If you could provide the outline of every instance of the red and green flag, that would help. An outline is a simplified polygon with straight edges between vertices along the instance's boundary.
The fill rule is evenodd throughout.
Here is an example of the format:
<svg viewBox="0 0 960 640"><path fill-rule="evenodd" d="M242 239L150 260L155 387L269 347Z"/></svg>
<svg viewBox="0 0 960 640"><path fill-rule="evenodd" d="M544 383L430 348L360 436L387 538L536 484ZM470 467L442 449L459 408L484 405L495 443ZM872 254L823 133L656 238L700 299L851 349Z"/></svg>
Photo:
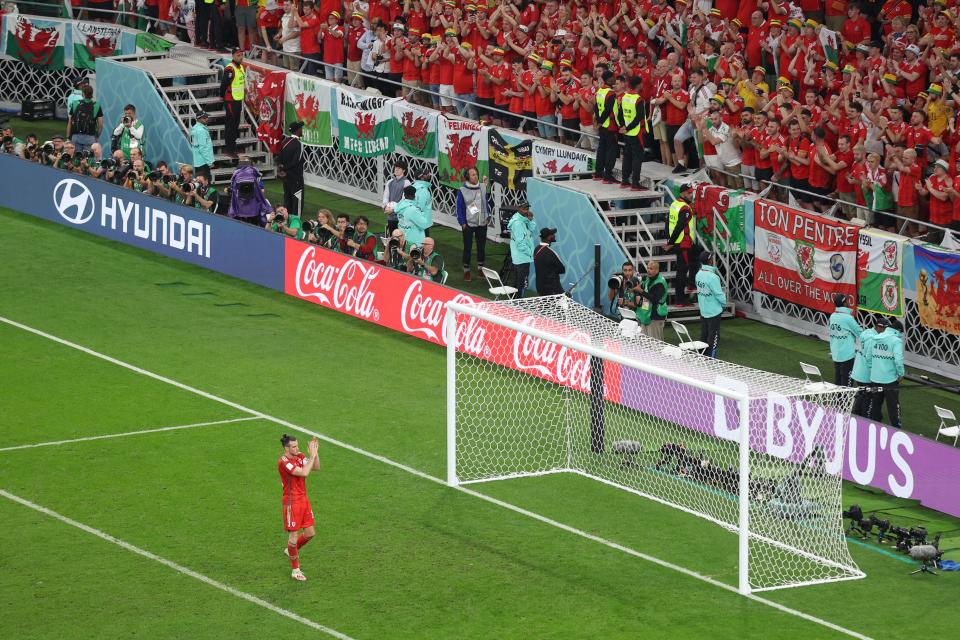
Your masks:
<svg viewBox="0 0 960 640"><path fill-rule="evenodd" d="M398 99L379 96L369 96L338 86L336 92L339 139L339 148L341 152L364 157L374 157L394 152L393 123L391 105Z"/></svg>
<svg viewBox="0 0 960 640"><path fill-rule="evenodd" d="M72 25L73 34L73 67L79 69L95 69L95 60L99 57L108 57L120 54L121 27L108 24L84 22L79 22Z"/></svg>
<svg viewBox="0 0 960 640"><path fill-rule="evenodd" d="M65 23L25 17L18 15L8 15L4 21L7 30L5 53L9 56L31 66L41 66L53 70L64 69Z"/></svg>
<svg viewBox="0 0 960 640"><path fill-rule="evenodd" d="M303 122L303 129L300 137L302 144L311 146L332 147L331 106L332 84L312 77L294 73L289 73L286 80L284 105L285 121L288 129L293 122L298 121Z"/></svg>

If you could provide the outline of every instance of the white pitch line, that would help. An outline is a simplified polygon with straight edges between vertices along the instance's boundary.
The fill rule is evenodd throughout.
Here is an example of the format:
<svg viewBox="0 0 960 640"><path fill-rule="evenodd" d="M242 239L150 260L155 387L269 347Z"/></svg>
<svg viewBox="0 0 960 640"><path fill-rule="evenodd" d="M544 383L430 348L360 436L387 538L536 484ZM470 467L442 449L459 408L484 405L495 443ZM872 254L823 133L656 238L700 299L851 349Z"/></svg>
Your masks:
<svg viewBox="0 0 960 640"><path fill-rule="evenodd" d="M248 413L260 418L318 438L328 443L383 463L415 476L448 487L445 480L374 453L276 417L265 414L207 392L125 362L64 339L4 317L0 315L0 322L13 326L112 363L145 376ZM672 570L733 593L740 595L737 588L676 564L660 559L520 507L500 500L460 485L456 490L530 518L630 555ZM845 628L828 621L751 593L746 597L753 601L859 640L873 640L868 636Z"/></svg>
<svg viewBox="0 0 960 640"><path fill-rule="evenodd" d="M0 453L18 450L61 445L74 443L117 438L139 435L203 427L256 420L261 418L255 416L206 422L149 429L120 433L92 436L22 445L0 448Z"/></svg>
<svg viewBox="0 0 960 640"><path fill-rule="evenodd" d="M164 565L178 572L225 592L336 638L340 640L353 640L352 638L331 628L277 606L256 596L237 589L120 539L102 531L72 519L57 512L16 495L0 489L0 496L83 531L136 554Z"/></svg>

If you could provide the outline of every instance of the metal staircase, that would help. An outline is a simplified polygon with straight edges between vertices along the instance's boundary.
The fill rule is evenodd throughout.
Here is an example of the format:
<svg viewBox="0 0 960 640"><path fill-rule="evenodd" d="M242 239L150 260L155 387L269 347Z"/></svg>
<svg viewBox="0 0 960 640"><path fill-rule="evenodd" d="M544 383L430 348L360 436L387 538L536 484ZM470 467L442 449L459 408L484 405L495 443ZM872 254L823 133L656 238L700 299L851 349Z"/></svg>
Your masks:
<svg viewBox="0 0 960 640"><path fill-rule="evenodd" d="M205 111L209 116L208 127L214 147L215 166L210 170L214 183L228 183L238 162L225 154L225 111L219 91L223 56L184 45L180 45L162 53L145 53L115 58L147 73L170 112L179 123L183 135L187 136L190 128L194 125L196 112ZM257 137L255 119L245 105L243 112L237 144L239 155L248 157L266 179L276 177L276 171L273 156Z"/></svg>

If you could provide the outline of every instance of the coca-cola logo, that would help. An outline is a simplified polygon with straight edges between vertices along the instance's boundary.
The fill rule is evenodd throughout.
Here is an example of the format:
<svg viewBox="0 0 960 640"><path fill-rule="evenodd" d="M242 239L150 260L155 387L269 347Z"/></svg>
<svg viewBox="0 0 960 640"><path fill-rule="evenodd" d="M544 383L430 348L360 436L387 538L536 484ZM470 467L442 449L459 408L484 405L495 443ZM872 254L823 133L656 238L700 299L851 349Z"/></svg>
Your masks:
<svg viewBox="0 0 960 640"><path fill-rule="evenodd" d="M414 280L408 287L403 297L401 309L401 325L406 332L412 335L420 334L427 339L442 344L447 344L446 326L444 322L447 303L424 292L424 280ZM489 357L490 350L485 343L486 331L481 322L474 317L470 316L458 319L456 331L456 344L461 351L473 355ZM470 304L475 301L469 296L464 294L458 294L448 302L460 304Z"/></svg>
<svg viewBox="0 0 960 640"><path fill-rule="evenodd" d="M296 294L305 299L314 298L321 304L367 319L379 320L379 310L374 307L375 293L370 290L372 281L380 274L380 268L373 264L354 259L349 259L341 265L329 264L317 259L317 251L315 247L309 247L300 255L295 274Z"/></svg>
<svg viewBox="0 0 960 640"><path fill-rule="evenodd" d="M513 361L518 370L531 371L544 378L585 391L590 390L590 373L589 358L584 354L560 345L554 342L521 332L515 332L513 347ZM589 344L590 336L582 332L572 332L566 336L569 340ZM523 324L529 326L533 324L533 318L525 318Z"/></svg>

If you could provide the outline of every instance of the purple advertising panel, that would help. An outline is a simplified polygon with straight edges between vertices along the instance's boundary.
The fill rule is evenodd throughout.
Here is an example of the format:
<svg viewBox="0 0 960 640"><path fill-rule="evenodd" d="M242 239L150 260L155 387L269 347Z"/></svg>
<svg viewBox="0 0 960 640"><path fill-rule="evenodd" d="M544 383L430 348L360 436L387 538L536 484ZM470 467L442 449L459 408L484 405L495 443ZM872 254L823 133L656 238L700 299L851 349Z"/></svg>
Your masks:
<svg viewBox="0 0 960 640"><path fill-rule="evenodd" d="M801 399L770 393L766 397L750 399L750 443L752 449L795 462L801 461L817 447L823 452L827 470L835 474L840 469L845 480L878 488L893 496L920 501L924 505L951 515L960 516L960 492L956 489L960 476L960 450L892 427L854 416L849 417L842 459L838 461L836 439L845 435L842 427L843 416L822 406ZM739 412L735 402L683 384L664 380L644 373L623 366L620 380L622 404L696 431L733 442L739 440ZM718 379L716 385L736 391L747 391L742 382ZM657 388L657 394L641 393L637 390Z"/></svg>

